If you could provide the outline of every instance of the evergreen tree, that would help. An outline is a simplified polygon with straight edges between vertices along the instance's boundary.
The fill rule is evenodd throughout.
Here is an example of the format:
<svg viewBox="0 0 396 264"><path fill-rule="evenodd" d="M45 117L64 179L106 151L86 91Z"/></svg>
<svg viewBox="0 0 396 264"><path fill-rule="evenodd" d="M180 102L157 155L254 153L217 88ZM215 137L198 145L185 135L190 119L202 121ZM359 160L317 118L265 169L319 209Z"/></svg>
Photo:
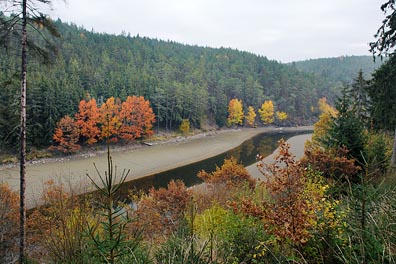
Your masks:
<svg viewBox="0 0 396 264"><path fill-rule="evenodd" d="M370 114L373 121L374 128L379 129L383 129L391 131L396 128L396 63L396 59L393 55L386 63L373 74L373 78L372 83L367 89L371 102L370 110Z"/></svg>
<svg viewBox="0 0 396 264"><path fill-rule="evenodd" d="M355 113L356 117L362 121L364 125L369 125L369 110L370 104L368 96L367 91L369 87L369 81L365 80L362 71L360 70L357 77L354 81L351 86L347 88L346 92L348 97L350 98L351 104L351 110Z"/></svg>
<svg viewBox="0 0 396 264"><path fill-rule="evenodd" d="M365 130L362 121L358 119L352 110L351 112L352 104L350 99L347 95L346 89L344 89L342 95L338 100L336 104L337 116L332 116L332 121L326 135L323 140L325 145L329 148L333 148L338 149L343 147L347 148L349 156L357 161L357 165L361 165L364 164L365 150L366 140Z"/></svg>
<svg viewBox="0 0 396 264"><path fill-rule="evenodd" d="M20 133L19 137L20 143L20 231L19 262L22 263L25 261L25 222L26 218L25 197L26 181L25 183L26 169L26 102L27 96L28 50L32 53L36 53L48 61L49 48L55 47L44 38L45 43L38 43L34 41L28 40L28 31L32 29L40 32L44 29L53 36L59 36L57 31L50 20L43 14L38 9L35 5L40 3L47 4L51 2L47 0L13 0L5 3L10 5L10 10L17 11L9 17L0 16L1 32L0 43L7 47L11 43L15 44L15 38L21 40L20 44L21 58L21 81L20 104Z"/></svg>

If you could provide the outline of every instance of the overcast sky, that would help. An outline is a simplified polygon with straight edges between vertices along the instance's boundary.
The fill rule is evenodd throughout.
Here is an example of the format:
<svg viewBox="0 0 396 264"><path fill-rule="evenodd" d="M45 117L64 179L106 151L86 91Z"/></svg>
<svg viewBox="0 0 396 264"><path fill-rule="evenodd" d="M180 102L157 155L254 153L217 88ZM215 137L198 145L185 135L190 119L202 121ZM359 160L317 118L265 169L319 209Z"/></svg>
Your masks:
<svg viewBox="0 0 396 264"><path fill-rule="evenodd" d="M370 55L368 43L374 40L373 36L380 25L384 15L380 9L381 4L386 0L225 0L66 0L66 3L59 1L54 1L51 17L58 18L65 22L72 22L77 25L96 32L104 32L112 34L119 34L123 31L131 34L166 40L170 40L186 44L214 47L227 47L247 51L280 61L287 62L324 57L336 57L344 55Z"/></svg>

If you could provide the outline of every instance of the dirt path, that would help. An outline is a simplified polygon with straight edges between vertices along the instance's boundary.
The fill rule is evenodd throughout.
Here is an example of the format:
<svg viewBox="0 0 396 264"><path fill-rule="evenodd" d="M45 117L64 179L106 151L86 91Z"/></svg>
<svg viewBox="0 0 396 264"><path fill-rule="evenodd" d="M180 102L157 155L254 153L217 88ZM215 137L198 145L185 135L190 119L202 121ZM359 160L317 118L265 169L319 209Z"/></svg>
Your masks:
<svg viewBox="0 0 396 264"><path fill-rule="evenodd" d="M272 128L257 128L255 129L243 129L219 131L215 133L203 134L186 139L181 138L177 141L129 150L113 152L112 155L114 163L120 172L124 169L130 169L131 171L127 180L135 179L195 162L211 157L236 147L246 140L260 133L277 130ZM97 165L99 171L103 173L106 169L106 157L104 153L93 157L86 156L83 158L35 164L29 164L27 167L27 185L26 194L28 207L35 204L42 192L44 183L50 180L70 185L72 189L79 193L89 190L92 188L86 174L88 174L96 180L99 180L93 164ZM19 173L18 166L14 168L0 168L0 181L8 183L13 190L19 190ZM293 131L312 130L312 127L302 127L298 128L283 128L282 131Z"/></svg>

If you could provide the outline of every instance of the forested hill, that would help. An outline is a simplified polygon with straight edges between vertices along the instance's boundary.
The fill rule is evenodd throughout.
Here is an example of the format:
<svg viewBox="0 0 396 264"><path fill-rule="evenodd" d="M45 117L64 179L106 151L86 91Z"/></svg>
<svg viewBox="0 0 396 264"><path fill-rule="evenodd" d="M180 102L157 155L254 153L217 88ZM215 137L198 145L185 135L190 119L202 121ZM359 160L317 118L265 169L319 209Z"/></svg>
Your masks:
<svg viewBox="0 0 396 264"><path fill-rule="evenodd" d="M331 86L351 83L357 76L358 71L362 70L364 75L365 79L371 79L371 74L378 68L382 65L383 61L376 59L374 63L373 56L342 56L335 58L328 58L312 59L303 61L293 62L292 64L298 69L305 72L313 73L324 81Z"/></svg>
<svg viewBox="0 0 396 264"><path fill-rule="evenodd" d="M185 45L141 37L121 36L94 33L73 25L64 24L59 19L56 23L62 37L57 41L61 52L52 66L45 66L29 58L28 79L28 142L30 146L44 147L50 145L56 124L65 114L73 115L77 111L79 101L89 94L100 104L109 97L118 97L123 100L129 95L141 95L150 101L160 127L168 129L176 129L183 119L189 119L193 126L211 125L224 126L227 118L227 109L230 98L242 99L245 110L250 105L257 109L266 100L273 100L276 110L286 112L289 116L289 122L296 124L305 124L311 122L314 114L311 110L321 96L332 97L328 84L310 73L303 72L292 66L283 64L246 52L223 48L218 49ZM9 53L0 52L0 82L3 86L0 95L0 141L3 148L15 147L18 130L19 77L18 76L19 58Z"/></svg>

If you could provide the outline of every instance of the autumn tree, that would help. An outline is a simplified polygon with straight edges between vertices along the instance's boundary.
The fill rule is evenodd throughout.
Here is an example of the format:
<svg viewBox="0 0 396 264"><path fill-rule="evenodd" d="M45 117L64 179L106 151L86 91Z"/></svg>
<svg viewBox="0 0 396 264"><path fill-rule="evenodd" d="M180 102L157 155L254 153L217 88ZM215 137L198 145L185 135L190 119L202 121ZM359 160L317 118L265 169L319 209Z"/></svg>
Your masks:
<svg viewBox="0 0 396 264"><path fill-rule="evenodd" d="M256 182L251 176L246 169L243 164L237 162L235 158L231 157L230 159L225 159L223 165L220 167L216 166L216 171L209 173L203 170L200 171L197 176L207 183L212 184L223 184L229 186L229 187L236 186L244 182L248 183L250 188L254 188Z"/></svg>
<svg viewBox="0 0 396 264"><path fill-rule="evenodd" d="M150 106L149 101L145 100L143 96L128 96L125 102L122 103L120 114L121 123L120 132L120 138L121 138L127 141L131 141L144 136L147 137L151 136L153 133L152 128L155 121L155 116L151 107Z"/></svg>
<svg viewBox="0 0 396 264"><path fill-rule="evenodd" d="M97 142L100 135L100 130L98 126L99 118L99 110L95 99L92 98L87 101L82 99L79 104L79 111L75 114L76 124L78 125L80 132L80 136L84 137L85 141L89 146Z"/></svg>
<svg viewBox="0 0 396 264"><path fill-rule="evenodd" d="M288 117L287 113L282 111L277 111L276 114L276 118L279 123L282 124Z"/></svg>
<svg viewBox="0 0 396 264"><path fill-rule="evenodd" d="M99 122L101 125L101 139L108 139L112 142L118 142L118 136L121 125L120 113L121 109L121 102L119 98L115 99L114 97L110 97L105 103L103 103L99 110Z"/></svg>
<svg viewBox="0 0 396 264"><path fill-rule="evenodd" d="M306 147L311 148L309 149L316 148L322 146L322 143L326 135L328 130L330 129L331 123L332 118L336 117L337 113L337 110L328 104L326 98L324 97L318 100L318 108L320 112L319 120L314 124L314 131L312 136L312 140L308 141L307 140Z"/></svg>
<svg viewBox="0 0 396 264"><path fill-rule="evenodd" d="M270 124L274 122L274 106L272 101L270 100L264 102L261 107L258 111L262 120L264 124Z"/></svg>
<svg viewBox="0 0 396 264"><path fill-rule="evenodd" d="M14 263L16 259L17 253L17 246L18 228L17 224L19 220L18 209L18 202L19 198L17 193L11 190L8 184L0 183L0 246L0 263Z"/></svg>
<svg viewBox="0 0 396 264"><path fill-rule="evenodd" d="M229 103L228 110L228 115L227 122L228 126L237 125L242 125L244 114L243 112L242 101L237 99L231 99Z"/></svg>
<svg viewBox="0 0 396 264"><path fill-rule="evenodd" d="M245 119L247 123L250 127L254 127L255 119L256 117L256 113L253 107L251 106L248 107L248 112L246 116L245 115Z"/></svg>
<svg viewBox="0 0 396 264"><path fill-rule="evenodd" d="M327 101L326 97L323 97L318 100L318 108L321 114L326 113L330 114L332 116L336 116L337 114L337 113L336 109L331 106L327 103Z"/></svg>
<svg viewBox="0 0 396 264"><path fill-rule="evenodd" d="M188 119L183 119L181 125L180 123L179 129L182 134L186 136L189 133L190 129L190 123Z"/></svg>
<svg viewBox="0 0 396 264"><path fill-rule="evenodd" d="M60 120L57 124L57 127L54 134L53 139L58 145L51 147L65 153L72 153L76 152L80 149L80 145L77 143L79 139L80 132L77 124L73 118L67 115Z"/></svg>
<svg viewBox="0 0 396 264"><path fill-rule="evenodd" d="M177 229L179 223L183 218L184 214L191 199L192 192L185 186L183 182L179 180L177 181L172 180L168 185L167 188L161 188L157 189L151 188L147 196L144 196L137 205L137 209L136 213L138 218L138 228L143 227L148 235L152 238L160 239L164 235L168 235L173 231Z"/></svg>

